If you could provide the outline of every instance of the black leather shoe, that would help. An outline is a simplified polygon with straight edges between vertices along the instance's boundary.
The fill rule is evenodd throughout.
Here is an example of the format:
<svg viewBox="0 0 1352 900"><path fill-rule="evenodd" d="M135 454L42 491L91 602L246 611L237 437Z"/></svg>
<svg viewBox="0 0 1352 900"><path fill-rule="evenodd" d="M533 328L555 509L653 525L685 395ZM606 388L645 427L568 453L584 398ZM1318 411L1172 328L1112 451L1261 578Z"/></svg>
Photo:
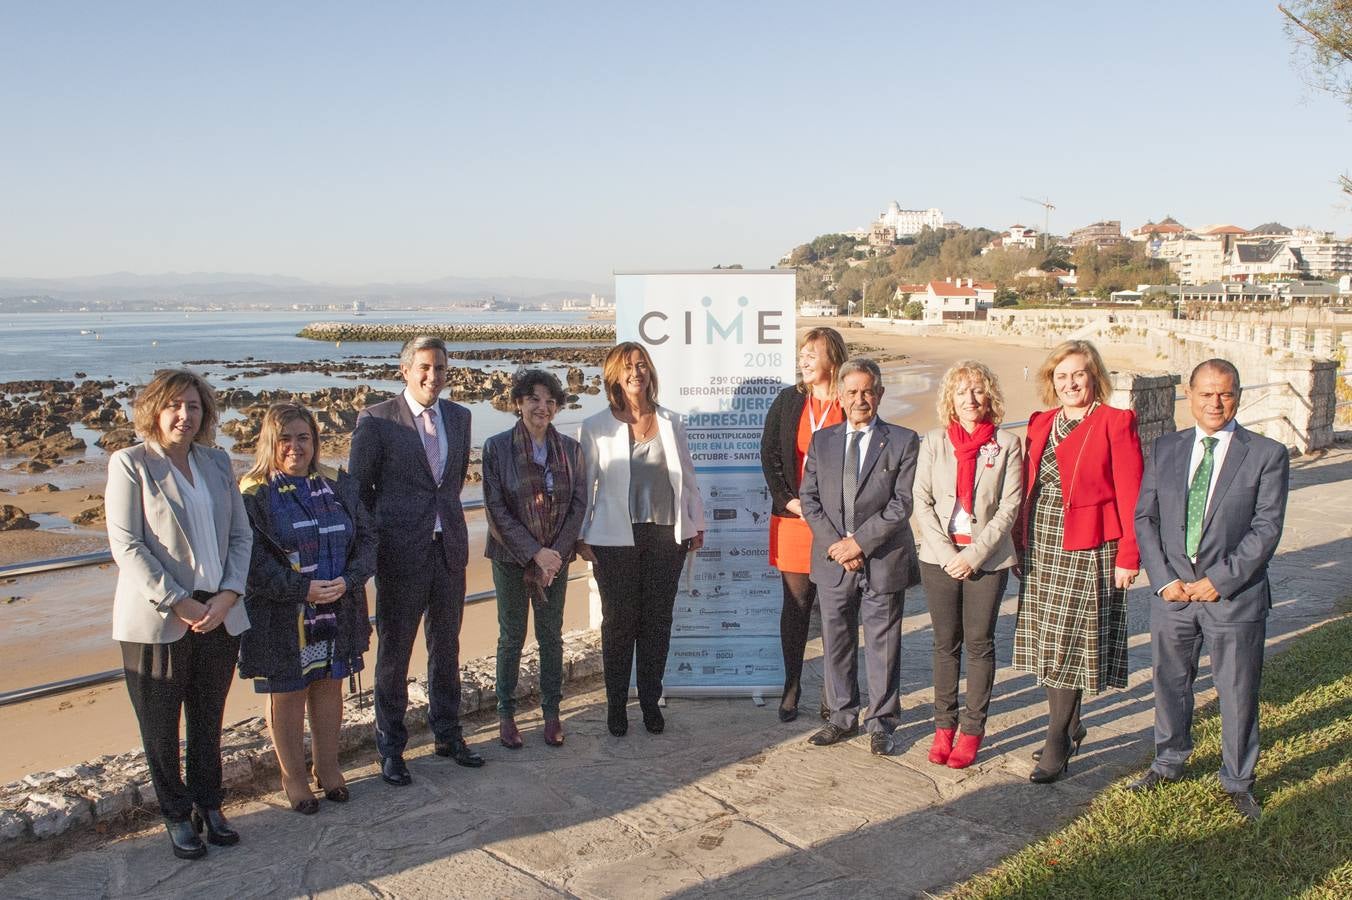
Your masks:
<svg viewBox="0 0 1352 900"><path fill-rule="evenodd" d="M1261 807L1250 791L1239 791L1237 792L1227 792L1230 800L1237 812L1249 822L1257 822L1261 815Z"/></svg>
<svg viewBox="0 0 1352 900"><path fill-rule="evenodd" d="M207 841L212 844L220 846L229 846L237 844L240 839L239 834L231 827L219 808L209 808L195 807L190 818L195 831L200 835L205 827Z"/></svg>
<svg viewBox="0 0 1352 900"><path fill-rule="evenodd" d="M857 736L859 732L857 724L849 729L843 729L833 723L829 722L817 732L807 739L809 743L819 746L828 746L847 739Z"/></svg>
<svg viewBox="0 0 1352 900"><path fill-rule="evenodd" d="M780 722L787 723L795 721L798 716L798 711L797 707L787 709L782 707L778 709L778 717Z"/></svg>
<svg viewBox="0 0 1352 900"><path fill-rule="evenodd" d="M664 731L665 723L664 717L660 708L654 707L654 708L641 710L645 728L650 734L660 734Z"/></svg>
<svg viewBox="0 0 1352 900"><path fill-rule="evenodd" d="M870 737L870 752L874 755L884 756L889 754L891 747L890 736L881 732L873 732Z"/></svg>
<svg viewBox="0 0 1352 900"><path fill-rule="evenodd" d="M402 755L393 755L381 759L381 777L386 783L396 786L405 786L411 784L412 778Z"/></svg>
<svg viewBox="0 0 1352 900"><path fill-rule="evenodd" d="M1169 778L1150 768L1145 775L1127 785L1126 790L1137 793L1148 792L1160 787L1176 783L1180 779Z"/></svg>
<svg viewBox="0 0 1352 900"><path fill-rule="evenodd" d="M435 746L436 755L452 758L459 766L473 768L483 767L484 759L467 745L463 738L457 737L448 742L438 742Z"/></svg>
<svg viewBox="0 0 1352 900"><path fill-rule="evenodd" d="M199 859L207 855L207 846L201 839L193 825L189 820L174 821L165 819L165 827L170 838L174 855L181 859Z"/></svg>

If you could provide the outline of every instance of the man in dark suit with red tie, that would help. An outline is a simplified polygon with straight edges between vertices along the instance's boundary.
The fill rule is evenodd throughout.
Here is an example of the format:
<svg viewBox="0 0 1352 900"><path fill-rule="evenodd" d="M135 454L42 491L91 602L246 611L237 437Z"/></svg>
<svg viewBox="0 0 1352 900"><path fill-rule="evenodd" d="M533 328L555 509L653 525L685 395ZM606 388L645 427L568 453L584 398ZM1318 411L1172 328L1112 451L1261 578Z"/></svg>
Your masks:
<svg viewBox="0 0 1352 900"><path fill-rule="evenodd" d="M467 528L460 497L469 461L470 413L465 407L438 397L446 383L448 366L445 344L438 338L422 336L409 340L401 351L400 370L407 386L401 395L368 408L360 414L351 444L349 467L378 526L376 625L378 636L375 695L377 744L382 760L382 779L393 785L408 785L412 780L402 755L409 737L404 722L407 705L407 675L412 647L424 616L428 663L429 722L437 754L451 757L462 766L479 767L484 761L464 741L459 720L460 703L459 638L463 615L468 547Z"/></svg>
<svg viewBox="0 0 1352 900"><path fill-rule="evenodd" d="M1235 423L1241 390L1238 370L1225 359L1209 359L1192 370L1187 391L1196 426L1158 438L1146 466L1134 520L1143 565L1156 595L1151 608L1156 757L1148 773L1129 787L1136 791L1152 790L1180 779L1192 747L1193 689L1203 642L1208 646L1222 720L1221 784L1238 813L1253 822L1262 812L1252 793L1259 750L1258 697L1264 652L1266 620L1272 599L1266 570L1282 534L1289 479L1289 454L1284 446Z"/></svg>

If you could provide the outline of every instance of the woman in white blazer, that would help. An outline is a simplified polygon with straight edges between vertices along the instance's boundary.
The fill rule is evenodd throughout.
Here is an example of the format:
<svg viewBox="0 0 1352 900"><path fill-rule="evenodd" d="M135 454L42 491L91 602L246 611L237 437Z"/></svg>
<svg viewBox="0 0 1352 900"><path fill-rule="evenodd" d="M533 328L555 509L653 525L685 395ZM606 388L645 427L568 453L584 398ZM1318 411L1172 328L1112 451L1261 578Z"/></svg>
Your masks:
<svg viewBox="0 0 1352 900"><path fill-rule="evenodd" d="M200 835L205 827L207 840L218 845L237 844L239 837L222 814L220 738L224 708L238 654L239 634L250 626L240 598L245 588L253 537L227 452L210 446L218 416L213 391L198 375L184 369L158 372L135 400L134 424L144 443L116 452L109 460L105 504L110 547L118 569L111 636L121 644L126 683L138 720L152 780L176 857L198 859L207 852ZM179 727L181 710L187 714L187 784L181 773Z"/></svg>
<svg viewBox="0 0 1352 900"><path fill-rule="evenodd" d="M636 667L637 690L646 730L661 734L665 720L658 705L669 648L675 597L686 553L703 546L704 512L681 416L657 405L658 384L651 357L639 343L624 342L609 351L602 372L610 407L584 420L581 433L588 501L578 546L579 555L593 563L602 604L602 647L610 732L618 738L628 731L626 706L631 665Z"/></svg>
<svg viewBox="0 0 1352 900"><path fill-rule="evenodd" d="M936 408L942 425L926 435L920 453L913 490L916 523L920 534L919 555L921 575L932 623L933 647L935 734L928 758L935 764L964 769L974 761L982 741L995 673L994 632L1009 573L1018 560L1011 534L1017 522L1022 493L1022 446L1018 438L998 429L1004 414L1003 398L995 374L980 362L962 361L945 373ZM968 658L967 695L959 735L958 688L959 673L964 647Z"/></svg>

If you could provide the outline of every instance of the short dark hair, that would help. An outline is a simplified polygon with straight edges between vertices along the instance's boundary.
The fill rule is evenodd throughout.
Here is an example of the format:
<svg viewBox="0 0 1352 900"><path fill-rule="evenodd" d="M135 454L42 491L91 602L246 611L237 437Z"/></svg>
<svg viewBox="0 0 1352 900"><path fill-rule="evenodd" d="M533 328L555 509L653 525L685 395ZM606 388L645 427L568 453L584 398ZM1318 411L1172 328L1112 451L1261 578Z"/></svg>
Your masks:
<svg viewBox="0 0 1352 900"><path fill-rule="evenodd" d="M1228 360L1221 358L1210 358L1196 365L1189 376L1188 387L1194 386L1197 377L1203 370L1212 370L1224 375L1228 375L1233 381L1234 388L1237 394L1241 389L1241 379L1237 367Z"/></svg>
<svg viewBox="0 0 1352 900"><path fill-rule="evenodd" d="M514 373L510 392L511 403L515 406L524 399L533 394L536 386L544 386L558 405L562 406L567 401L567 396L557 376L547 371L536 368L521 368ZM520 415L519 408L516 414Z"/></svg>

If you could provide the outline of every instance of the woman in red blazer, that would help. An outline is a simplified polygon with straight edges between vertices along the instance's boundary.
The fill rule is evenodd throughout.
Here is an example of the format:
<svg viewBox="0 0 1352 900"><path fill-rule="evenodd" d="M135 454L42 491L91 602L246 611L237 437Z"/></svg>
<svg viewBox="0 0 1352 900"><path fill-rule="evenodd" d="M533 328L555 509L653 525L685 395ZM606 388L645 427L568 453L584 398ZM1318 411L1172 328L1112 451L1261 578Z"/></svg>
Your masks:
<svg viewBox="0 0 1352 900"><path fill-rule="evenodd" d="M1039 784L1054 781L1067 771L1068 757L1077 751L1086 733L1079 716L1083 692L1095 694L1107 687L1125 688L1127 672L1126 592L1137 576L1140 564L1133 520L1143 465L1135 414L1105 405L1111 390L1110 376L1097 350L1089 341L1068 341L1054 349L1037 374L1044 401L1060 407L1033 414L1027 428L1024 503L1016 535L1021 553L1022 577L1013 667L1035 674L1048 695L1048 732L1030 780Z"/></svg>

